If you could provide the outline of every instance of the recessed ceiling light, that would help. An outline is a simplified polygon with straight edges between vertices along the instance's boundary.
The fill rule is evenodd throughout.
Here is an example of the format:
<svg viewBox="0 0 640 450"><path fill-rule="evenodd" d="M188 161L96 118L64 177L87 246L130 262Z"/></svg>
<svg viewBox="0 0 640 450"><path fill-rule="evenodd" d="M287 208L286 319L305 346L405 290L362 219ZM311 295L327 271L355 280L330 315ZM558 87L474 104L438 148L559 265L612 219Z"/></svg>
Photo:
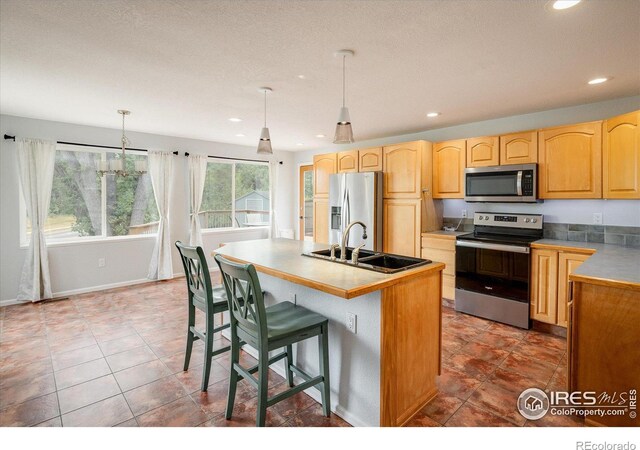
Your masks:
<svg viewBox="0 0 640 450"><path fill-rule="evenodd" d="M314 136L317 138L323 138L327 136L323 134L322 134L318 134Z"/></svg>
<svg viewBox="0 0 640 450"><path fill-rule="evenodd" d="M301 74L297 76L299 77L297 78L301 79L305 79L306 77L305 75Z"/></svg>
<svg viewBox="0 0 640 450"><path fill-rule="evenodd" d="M440 115L440 113L436 112L431 112L427 114L427 117L432 118L436 117Z"/></svg>
<svg viewBox="0 0 640 450"><path fill-rule="evenodd" d="M592 85L599 84L603 83L609 80L608 78L604 77L598 77L600 78L595 78L589 81L588 84Z"/></svg>
<svg viewBox="0 0 640 450"><path fill-rule="evenodd" d="M298 146L302 146L305 144L301 143L297 143L296 145Z"/></svg>
<svg viewBox="0 0 640 450"><path fill-rule="evenodd" d="M234 117L232 117L228 119L229 121L234 122L241 122L242 120L242 119Z"/></svg>
<svg viewBox="0 0 640 450"><path fill-rule="evenodd" d="M234 136L238 137L245 137L245 134L239 133Z"/></svg>
<svg viewBox="0 0 640 450"><path fill-rule="evenodd" d="M562 10L570 8L578 4L582 0L556 0L553 4L553 8L557 10Z"/></svg>

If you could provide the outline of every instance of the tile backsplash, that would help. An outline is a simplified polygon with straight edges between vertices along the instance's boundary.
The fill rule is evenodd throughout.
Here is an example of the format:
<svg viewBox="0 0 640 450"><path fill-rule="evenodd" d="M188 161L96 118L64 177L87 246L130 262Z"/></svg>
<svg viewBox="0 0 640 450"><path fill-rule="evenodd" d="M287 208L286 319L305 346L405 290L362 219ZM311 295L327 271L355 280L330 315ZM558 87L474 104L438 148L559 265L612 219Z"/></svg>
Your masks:
<svg viewBox="0 0 640 450"><path fill-rule="evenodd" d="M543 230L544 238L582 242L587 242L613 244L640 248L640 227L600 225L570 224L568 223L544 223ZM473 231L473 220L470 218L459 219L461 218L443 217L443 225L456 227L460 223L458 231Z"/></svg>

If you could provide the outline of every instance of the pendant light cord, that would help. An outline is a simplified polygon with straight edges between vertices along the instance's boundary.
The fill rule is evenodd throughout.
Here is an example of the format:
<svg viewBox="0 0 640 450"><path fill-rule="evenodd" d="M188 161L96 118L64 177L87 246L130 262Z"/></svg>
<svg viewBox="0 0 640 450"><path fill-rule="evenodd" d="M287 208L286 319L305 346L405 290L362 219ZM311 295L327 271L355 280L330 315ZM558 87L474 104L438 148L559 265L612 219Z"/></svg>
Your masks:
<svg viewBox="0 0 640 450"><path fill-rule="evenodd" d="M345 107L346 87L346 81L345 83L346 77L346 68L345 70L346 62L346 55L343 55L343 102L342 106L343 108Z"/></svg>
<svg viewBox="0 0 640 450"><path fill-rule="evenodd" d="M125 134L125 115L126 114L122 113L122 135L121 139L122 149L123 161L125 157L125 155L126 137Z"/></svg>
<svg viewBox="0 0 640 450"><path fill-rule="evenodd" d="M265 88L264 93L264 126L266 129L267 117L267 91Z"/></svg>

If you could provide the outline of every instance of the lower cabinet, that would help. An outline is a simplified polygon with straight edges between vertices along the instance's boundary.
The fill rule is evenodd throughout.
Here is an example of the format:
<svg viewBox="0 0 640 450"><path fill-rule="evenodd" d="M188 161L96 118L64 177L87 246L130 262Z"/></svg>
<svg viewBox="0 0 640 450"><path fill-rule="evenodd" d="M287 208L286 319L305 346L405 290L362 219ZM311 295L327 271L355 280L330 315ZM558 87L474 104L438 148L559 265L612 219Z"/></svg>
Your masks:
<svg viewBox="0 0 640 450"><path fill-rule="evenodd" d="M421 200L417 199L383 199L383 251L387 253L397 254L407 256L416 257L420 257L421 215Z"/></svg>
<svg viewBox="0 0 640 450"><path fill-rule="evenodd" d="M446 236L435 234L423 234L421 241L422 248L421 253L422 258L444 263L445 267L442 273L442 296L447 299L451 300L455 300L455 245L456 243L455 236Z"/></svg>
<svg viewBox="0 0 640 450"><path fill-rule="evenodd" d="M567 307L569 295L569 275L579 267L585 260L589 258L590 254L570 252L568 251L543 248L532 250L531 285L531 318L538 321L560 326L567 327L568 314Z"/></svg>
<svg viewBox="0 0 640 450"><path fill-rule="evenodd" d="M314 242L323 243L329 243L329 198L317 198L313 200L313 232Z"/></svg>

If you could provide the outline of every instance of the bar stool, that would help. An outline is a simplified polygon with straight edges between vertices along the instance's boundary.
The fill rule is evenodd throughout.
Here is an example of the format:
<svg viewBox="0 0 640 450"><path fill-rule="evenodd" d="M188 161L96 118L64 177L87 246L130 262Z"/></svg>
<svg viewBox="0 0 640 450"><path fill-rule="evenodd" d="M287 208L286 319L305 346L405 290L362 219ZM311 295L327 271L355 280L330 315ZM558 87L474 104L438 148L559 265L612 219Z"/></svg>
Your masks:
<svg viewBox="0 0 640 450"><path fill-rule="evenodd" d="M225 417L230 420L233 412L237 383L244 378L258 390L257 426L261 427L265 425L266 413L267 408L312 386L320 390L322 399L323 413L327 418L330 414L329 358L328 351L328 319L301 306L297 306L290 302L284 302L265 308L264 297L254 265L234 263L217 254L215 259L220 268L225 289L230 313L231 349L231 368L228 399ZM312 377L294 365L292 348L291 344L318 336L320 375ZM285 358L286 376L289 389L267 399L269 365ZM239 351L241 342L245 342L258 350L258 364L250 369L239 365ZM269 358L269 352L281 348L285 350L279 354ZM294 387L293 381L294 374L304 380ZM258 372L257 378L250 374Z"/></svg>
<svg viewBox="0 0 640 450"><path fill-rule="evenodd" d="M208 265L202 247L187 246L178 241L175 244L180 254L186 278L188 294L188 321L187 340L184 367L184 371L188 370L194 340L202 339L205 343L203 374L201 388L203 392L207 390L211 367L211 362L213 357L229 350L230 345L213 351L213 344L214 334L230 327L229 323L214 328L214 315L228 310L228 304L225 290L222 285L212 286ZM195 327L195 308L204 312L205 316L206 328L203 332Z"/></svg>

